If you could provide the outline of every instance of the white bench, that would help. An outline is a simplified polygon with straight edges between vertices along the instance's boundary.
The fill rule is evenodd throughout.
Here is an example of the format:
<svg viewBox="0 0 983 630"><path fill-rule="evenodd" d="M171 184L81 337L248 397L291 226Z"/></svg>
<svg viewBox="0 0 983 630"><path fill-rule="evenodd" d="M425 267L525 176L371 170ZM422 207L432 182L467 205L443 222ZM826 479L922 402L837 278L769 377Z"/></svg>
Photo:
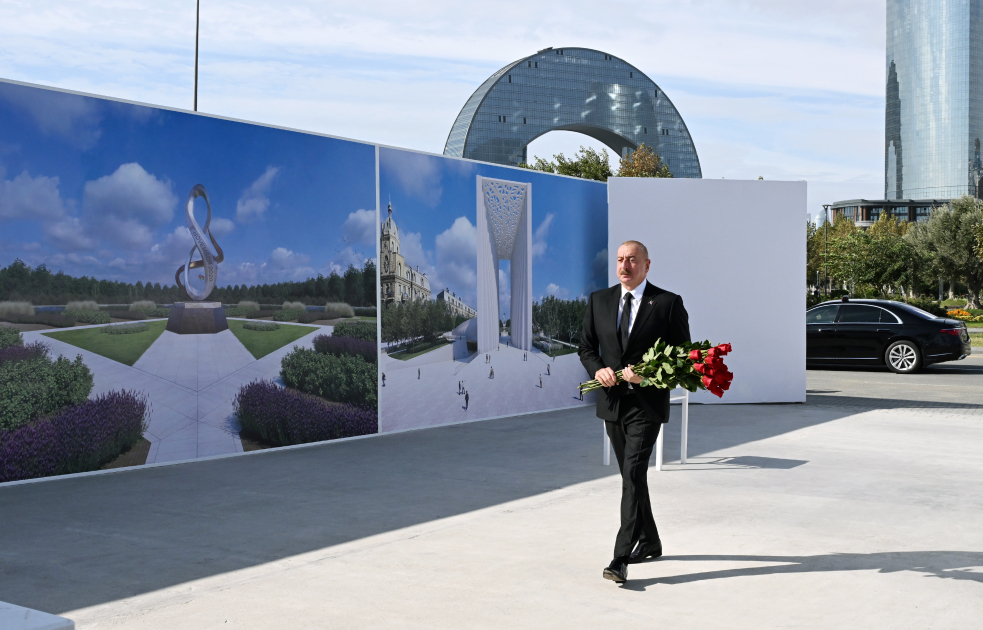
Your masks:
<svg viewBox="0 0 983 630"><path fill-rule="evenodd" d="M688 419L689 391L678 387L670 396L670 402L681 401L682 413L681 438L681 463L685 464L687 460L688 428ZM656 456L655 471L661 471L663 462L663 450L665 427L663 426L660 430L654 449ZM603 465L610 465L611 453L612 449L610 439L604 426L603 433Z"/></svg>
<svg viewBox="0 0 983 630"><path fill-rule="evenodd" d="M0 629L7 630L75 630L75 622L69 619L3 602L0 602Z"/></svg>

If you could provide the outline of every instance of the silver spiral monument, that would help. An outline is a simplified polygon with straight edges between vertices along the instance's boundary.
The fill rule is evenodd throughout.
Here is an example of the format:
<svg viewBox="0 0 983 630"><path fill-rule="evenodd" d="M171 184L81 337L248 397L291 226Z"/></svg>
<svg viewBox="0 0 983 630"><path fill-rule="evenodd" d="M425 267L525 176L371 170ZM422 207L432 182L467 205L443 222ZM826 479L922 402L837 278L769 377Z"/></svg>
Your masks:
<svg viewBox="0 0 983 630"><path fill-rule="evenodd" d="M186 263L180 266L175 275L176 283L192 298L193 302L175 303L172 307L166 329L177 334L212 334L228 329L225 313L221 303L205 301L214 288L217 280L218 266L224 259L224 253L209 229L212 215L209 197L203 185L197 184L190 191L186 206L186 223L194 243L188 255ZM199 197L204 199L207 211L204 227L199 226L194 216L194 201ZM204 286L201 290L194 288L189 279L189 273L194 269L203 269ZM193 261L196 250L201 258ZM209 246L209 242L215 249L214 254Z"/></svg>

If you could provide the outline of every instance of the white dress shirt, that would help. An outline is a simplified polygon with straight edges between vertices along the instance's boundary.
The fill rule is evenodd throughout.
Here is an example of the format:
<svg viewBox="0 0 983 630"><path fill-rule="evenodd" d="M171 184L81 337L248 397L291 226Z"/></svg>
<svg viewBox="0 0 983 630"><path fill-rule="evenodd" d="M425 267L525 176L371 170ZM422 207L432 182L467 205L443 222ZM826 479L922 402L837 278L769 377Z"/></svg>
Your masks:
<svg viewBox="0 0 983 630"><path fill-rule="evenodd" d="M637 315L644 292L646 282L642 281L635 289L630 292L632 294L631 309L629 316L629 326L628 333L630 334L633 325ZM623 313L625 296L628 292L622 284L621 289L621 294L618 311L618 318L617 320L619 329L618 331L621 335L620 326L621 318Z"/></svg>

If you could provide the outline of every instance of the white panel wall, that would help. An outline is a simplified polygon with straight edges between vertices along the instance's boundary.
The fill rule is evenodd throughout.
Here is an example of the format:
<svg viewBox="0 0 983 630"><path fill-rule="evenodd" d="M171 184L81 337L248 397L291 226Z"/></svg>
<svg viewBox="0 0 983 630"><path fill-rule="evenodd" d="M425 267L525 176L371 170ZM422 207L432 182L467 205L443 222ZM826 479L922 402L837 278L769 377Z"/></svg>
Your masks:
<svg viewBox="0 0 983 630"><path fill-rule="evenodd" d="M639 178L613 178L609 180L609 284L617 284L615 254L619 245L626 240L638 240L648 247L652 263L648 278L653 284L681 295L690 317L692 339L733 343L733 352L725 361L735 376L730 390L720 399L702 390L691 399L697 403L728 403L804 402L806 386L805 359L805 244L806 182Z"/></svg>

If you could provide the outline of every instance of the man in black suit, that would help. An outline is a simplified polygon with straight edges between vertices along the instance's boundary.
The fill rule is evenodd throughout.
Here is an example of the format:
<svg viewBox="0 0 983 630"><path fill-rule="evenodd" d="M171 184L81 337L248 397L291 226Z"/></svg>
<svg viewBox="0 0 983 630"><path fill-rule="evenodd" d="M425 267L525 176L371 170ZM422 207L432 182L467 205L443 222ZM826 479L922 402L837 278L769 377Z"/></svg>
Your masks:
<svg viewBox="0 0 983 630"><path fill-rule="evenodd" d="M619 285L592 293L588 300L581 336L579 355L584 368L605 387L597 391L596 414L603 419L614 449L623 480L620 528L616 538L613 560L603 573L603 577L621 583L627 579L627 564L661 556L662 545L651 509L647 481L648 462L662 425L669 420L669 390L640 386L641 378L631 371L631 367L641 361L644 353L659 339L674 345L690 341L688 316L680 296L659 288L646 281L650 263L646 246L636 241L627 241L619 247L617 254ZM618 382L614 374L622 369L625 382Z"/></svg>

